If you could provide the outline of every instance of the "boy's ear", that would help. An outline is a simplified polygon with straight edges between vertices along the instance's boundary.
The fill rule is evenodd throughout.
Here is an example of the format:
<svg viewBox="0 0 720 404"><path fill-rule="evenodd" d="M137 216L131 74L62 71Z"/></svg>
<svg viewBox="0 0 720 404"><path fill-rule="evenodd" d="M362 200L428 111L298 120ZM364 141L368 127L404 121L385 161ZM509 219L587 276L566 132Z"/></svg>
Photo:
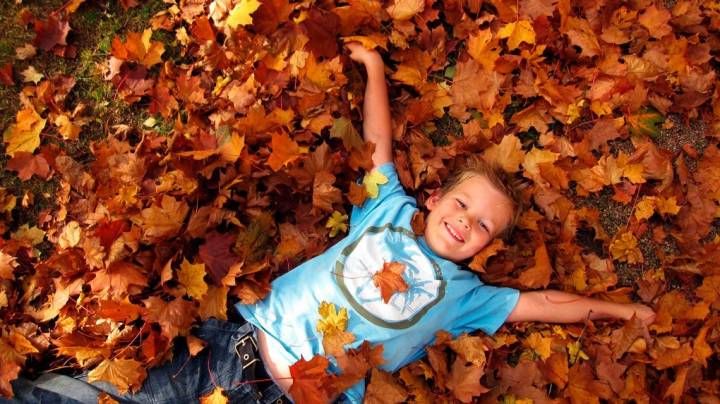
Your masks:
<svg viewBox="0 0 720 404"><path fill-rule="evenodd" d="M439 189L434 191L432 195L425 201L425 207L430 211L432 211L437 205L442 195L440 190Z"/></svg>

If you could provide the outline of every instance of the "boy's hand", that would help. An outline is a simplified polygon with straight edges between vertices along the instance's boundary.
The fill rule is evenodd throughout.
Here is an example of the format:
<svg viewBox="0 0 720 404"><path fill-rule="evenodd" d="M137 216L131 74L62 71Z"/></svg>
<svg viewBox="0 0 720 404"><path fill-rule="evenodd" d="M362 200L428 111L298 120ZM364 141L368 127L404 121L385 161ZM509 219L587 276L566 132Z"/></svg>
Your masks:
<svg viewBox="0 0 720 404"><path fill-rule="evenodd" d="M634 303L628 305L629 312L630 314L627 319L631 318L633 314L641 321L644 326L648 326L654 322L656 315L654 311L649 307L643 304Z"/></svg>
<svg viewBox="0 0 720 404"><path fill-rule="evenodd" d="M375 65L382 66L383 62L381 57L379 53L375 50L370 50L366 49L363 45L358 42L350 42L345 45L350 51L349 57L353 60L362 63L367 66L371 65Z"/></svg>

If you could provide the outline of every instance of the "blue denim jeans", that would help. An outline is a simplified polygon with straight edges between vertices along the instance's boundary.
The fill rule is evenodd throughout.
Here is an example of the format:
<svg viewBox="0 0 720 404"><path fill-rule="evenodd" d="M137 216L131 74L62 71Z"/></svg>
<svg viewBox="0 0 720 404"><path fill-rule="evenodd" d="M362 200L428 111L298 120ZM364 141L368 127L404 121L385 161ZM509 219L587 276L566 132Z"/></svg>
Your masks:
<svg viewBox="0 0 720 404"><path fill-rule="evenodd" d="M176 344L175 354L172 361L160 367L149 370L148 375L140 391L134 394L121 395L111 384L103 382L88 383L85 375L74 377L48 373L33 381L21 378L12 382L15 398L11 400L0 398L0 404L16 403L43 404L74 404L78 403L97 404L100 392L105 391L121 403L197 403L200 397L213 391L216 385L224 389L231 403L256 403L261 404L282 403L283 394L278 386L271 384L261 391L251 383L243 383L243 365L248 362L247 356L239 354L236 348L246 335L252 335L252 327L249 323L239 324L213 319L209 319L200 326L195 335L207 342L207 346L194 357L190 359L186 344Z"/></svg>

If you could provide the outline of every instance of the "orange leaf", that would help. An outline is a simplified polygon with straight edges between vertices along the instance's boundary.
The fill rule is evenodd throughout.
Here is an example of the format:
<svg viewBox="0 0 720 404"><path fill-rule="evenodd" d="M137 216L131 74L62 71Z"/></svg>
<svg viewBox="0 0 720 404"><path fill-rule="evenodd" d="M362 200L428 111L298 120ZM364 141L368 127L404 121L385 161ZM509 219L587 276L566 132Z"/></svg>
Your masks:
<svg viewBox="0 0 720 404"><path fill-rule="evenodd" d="M331 401L333 393L330 389L330 382L332 378L327 369L330 363L325 357L315 355L310 361L306 361L303 357L298 361L290 366L290 373L293 379L289 392L295 402L301 404L325 404Z"/></svg>
<svg viewBox="0 0 720 404"><path fill-rule="evenodd" d="M189 331L190 327L194 321L196 308L192 302L178 298L168 302L157 296L151 296L143 301L145 306L144 315L146 321L156 322L160 325L163 336L170 340L179 335L186 335Z"/></svg>
<svg viewBox="0 0 720 404"><path fill-rule="evenodd" d="M296 160L302 154L309 150L305 147L301 147L285 133L272 133L271 145L272 151L271 156L267 159L267 163L274 171L278 171L284 166L286 166Z"/></svg>
<svg viewBox="0 0 720 404"><path fill-rule="evenodd" d="M408 284L403 280L402 274L406 267L404 264L395 262L385 262L382 269L373 275L373 284L380 289L381 295L384 302L388 303L393 294L400 292L404 292L408 290Z"/></svg>

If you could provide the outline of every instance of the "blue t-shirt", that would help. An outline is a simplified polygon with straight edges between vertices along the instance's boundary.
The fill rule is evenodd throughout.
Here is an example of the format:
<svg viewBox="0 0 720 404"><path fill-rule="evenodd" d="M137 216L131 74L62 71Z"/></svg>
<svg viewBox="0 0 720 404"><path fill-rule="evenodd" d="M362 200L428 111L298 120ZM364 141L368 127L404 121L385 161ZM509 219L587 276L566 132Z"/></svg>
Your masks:
<svg viewBox="0 0 720 404"><path fill-rule="evenodd" d="M278 350L290 365L303 357L308 360L316 354L324 354L321 334L315 329L319 319L318 308L321 302L330 302L349 311L347 331L355 335L357 341L345 347L358 347L364 339L373 344L383 344L384 370L392 372L425 355L424 347L433 342L437 331L446 330L454 336L479 329L492 335L504 322L517 303L519 292L514 289L484 285L475 274L435 254L427 245L423 237L416 237L411 228L411 220L417 208L415 199L406 195L400 183L393 164L388 163L377 169L389 179L386 184L380 185L378 198L366 200L363 206L352 210L349 235L322 254L300 265L272 282L272 290L266 299L254 305L236 304L237 310L247 321L260 328L270 337L270 349ZM402 276L408 287L407 291L393 294L388 303L384 302L372 278L385 262L400 262L406 266ZM353 402L362 402L365 386L363 380L344 393Z"/></svg>

